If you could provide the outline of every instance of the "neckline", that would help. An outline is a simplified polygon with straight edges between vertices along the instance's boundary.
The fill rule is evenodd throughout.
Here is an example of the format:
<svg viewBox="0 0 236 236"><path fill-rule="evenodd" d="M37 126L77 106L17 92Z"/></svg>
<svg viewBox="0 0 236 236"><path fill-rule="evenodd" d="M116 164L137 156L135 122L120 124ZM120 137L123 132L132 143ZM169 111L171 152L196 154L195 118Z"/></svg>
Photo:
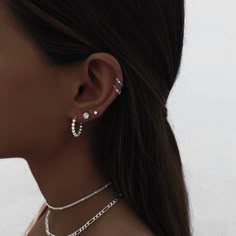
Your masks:
<svg viewBox="0 0 236 236"><path fill-rule="evenodd" d="M24 236L28 236L31 231L35 225L40 219L43 215L47 209L48 208L46 204L47 203L43 203L43 204L40 208L36 215L35 215L28 228Z"/></svg>

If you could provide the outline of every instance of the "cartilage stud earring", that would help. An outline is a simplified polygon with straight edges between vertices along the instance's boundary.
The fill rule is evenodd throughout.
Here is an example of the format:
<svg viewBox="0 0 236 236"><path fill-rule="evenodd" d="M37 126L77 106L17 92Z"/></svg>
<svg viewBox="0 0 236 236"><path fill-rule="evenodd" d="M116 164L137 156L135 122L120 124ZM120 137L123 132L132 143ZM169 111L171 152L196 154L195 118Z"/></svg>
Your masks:
<svg viewBox="0 0 236 236"><path fill-rule="evenodd" d="M120 96L121 92L113 83L113 86L116 92L116 94L117 92Z"/></svg>
<svg viewBox="0 0 236 236"><path fill-rule="evenodd" d="M122 86L123 86L123 83L118 79L120 78L116 77L116 81Z"/></svg>

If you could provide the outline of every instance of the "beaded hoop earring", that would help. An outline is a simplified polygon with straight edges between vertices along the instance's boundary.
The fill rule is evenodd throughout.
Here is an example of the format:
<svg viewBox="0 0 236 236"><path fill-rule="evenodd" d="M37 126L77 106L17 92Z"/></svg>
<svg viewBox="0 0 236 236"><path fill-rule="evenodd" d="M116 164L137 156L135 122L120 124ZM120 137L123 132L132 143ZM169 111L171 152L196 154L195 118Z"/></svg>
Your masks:
<svg viewBox="0 0 236 236"><path fill-rule="evenodd" d="M78 132L76 133L75 129L75 125L77 117L78 116L74 117L74 119L72 119L72 123L71 127L72 133L74 136L75 137L79 137L80 136L82 132L83 125L81 122L80 125Z"/></svg>

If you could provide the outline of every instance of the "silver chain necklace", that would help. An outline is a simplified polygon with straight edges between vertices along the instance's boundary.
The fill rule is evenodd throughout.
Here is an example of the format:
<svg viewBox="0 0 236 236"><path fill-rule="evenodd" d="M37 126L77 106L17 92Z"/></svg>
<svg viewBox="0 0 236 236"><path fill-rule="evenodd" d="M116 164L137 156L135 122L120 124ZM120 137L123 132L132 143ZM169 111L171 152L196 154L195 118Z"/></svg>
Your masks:
<svg viewBox="0 0 236 236"><path fill-rule="evenodd" d="M90 194L75 202L62 207L54 207L48 204L46 200L45 204L48 206L49 209L56 210L63 210L69 208L82 202L83 201L84 201L91 197L100 192L106 188L113 183L109 182L109 183L97 190Z"/></svg>
<svg viewBox="0 0 236 236"><path fill-rule="evenodd" d="M118 197L117 197L106 206L99 212L93 217L88 221L81 227L77 230L71 234L67 235L68 236L76 236L80 234L94 222L99 218L109 209L118 201L118 198L122 197L122 194L119 194ZM50 234L49 224L49 220L50 210L48 210L48 211L45 218L45 228L47 236L57 236L51 233Z"/></svg>

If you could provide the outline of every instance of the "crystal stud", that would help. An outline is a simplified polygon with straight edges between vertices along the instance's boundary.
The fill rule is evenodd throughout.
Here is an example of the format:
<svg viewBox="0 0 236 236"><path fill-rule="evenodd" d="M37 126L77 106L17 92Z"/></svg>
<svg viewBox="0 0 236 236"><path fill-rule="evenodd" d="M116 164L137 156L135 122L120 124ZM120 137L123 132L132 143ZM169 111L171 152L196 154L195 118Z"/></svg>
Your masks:
<svg viewBox="0 0 236 236"><path fill-rule="evenodd" d="M84 119L88 119L89 117L89 113L85 112L84 114L83 112L83 117Z"/></svg>

